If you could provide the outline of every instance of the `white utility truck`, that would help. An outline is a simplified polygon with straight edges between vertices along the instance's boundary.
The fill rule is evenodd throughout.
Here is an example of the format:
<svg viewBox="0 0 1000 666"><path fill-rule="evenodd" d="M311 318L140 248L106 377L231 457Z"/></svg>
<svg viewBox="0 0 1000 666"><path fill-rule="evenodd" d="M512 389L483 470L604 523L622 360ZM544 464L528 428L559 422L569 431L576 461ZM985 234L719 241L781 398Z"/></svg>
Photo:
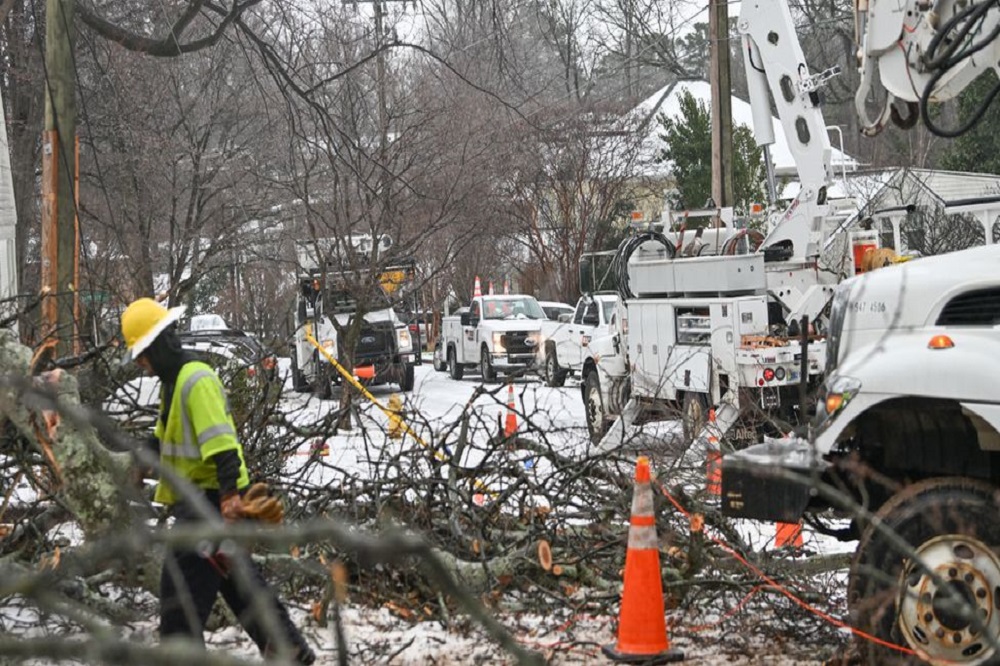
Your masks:
<svg viewBox="0 0 1000 666"><path fill-rule="evenodd" d="M995 245L912 261L868 273L842 283L835 294L827 343L826 378L813 424L793 434L726 455L722 463L723 512L733 516L791 522L832 509L851 510L856 503L876 518L858 519L838 536L862 539L852 567L848 600L853 619L868 633L927 652L943 663L989 663L1000 653L982 636L987 631L1000 640L1000 500L1000 285L1000 246ZM949 586L981 623L945 606ZM908 544L913 553L898 550L890 535L874 525L889 527ZM874 643L864 646L872 663L882 663Z"/></svg>
<svg viewBox="0 0 1000 666"><path fill-rule="evenodd" d="M536 299L529 295L489 295L473 297L467 312L442 318L441 343L449 373L452 379L461 379L467 366L478 367L483 381L494 382L499 374L523 374L534 369L537 349L541 339L541 325L547 318Z"/></svg>
<svg viewBox="0 0 1000 666"><path fill-rule="evenodd" d="M786 210L772 214L766 235L733 223L731 210L710 211L715 219L705 229L672 231L668 218L662 229L648 228L621 243L615 262L622 307L615 334L591 341L582 372L582 391L590 433L595 442L604 438L609 424L625 413L602 446L613 446L624 434L624 425L641 411L667 413L679 405L688 436L698 434L710 407L715 409L719 428L726 434L735 426L748 443L757 439L757 429L777 420L792 423L804 420L803 389L818 386L825 350L821 334L833 288L842 278L855 274L850 234L841 227L852 211L849 204L842 209L827 200L827 188L833 181L831 150L817 89L832 73L810 74L785 4L745 2L738 25L746 45L746 67L757 142L766 149L774 140L769 90L797 167L801 190Z"/></svg>
<svg viewBox="0 0 1000 666"><path fill-rule="evenodd" d="M846 280L836 290L829 317L825 379L813 421L787 434L724 457L722 469L722 508L728 515L787 522L806 518L814 529L846 539L860 539L850 570L847 597L851 625L861 630L852 664L994 664L1000 661L1000 288L1000 247L992 245L901 263ZM935 124L950 116L929 114L930 104L953 98L983 71L1000 68L1000 10L996 3L959 0L870 0L854 4L860 79L856 100L863 132L873 136L890 121L906 129L920 117L934 134L957 137L983 116L992 94L967 124L946 131ZM744 1L739 26L747 41L753 64L768 69L767 55L779 41L796 41L785 0L762 3L763 9ZM987 227L987 244L1000 206L995 195L946 203L946 210L977 214ZM885 104L873 120L865 106L877 76ZM823 515L850 517L850 526L842 529L823 523ZM908 114L900 113L898 102L908 106Z"/></svg>
<svg viewBox="0 0 1000 666"><path fill-rule="evenodd" d="M316 341L339 362L344 362L352 328L358 320L351 360L356 378L369 385L395 383L406 393L414 387L414 365L420 362L419 351L406 323L399 318L392 305L402 297L413 276L413 265L407 261L387 266L372 259L375 242L370 235L354 235L347 239L296 244L299 274L295 316L296 326L292 362L292 384L296 391L311 390L324 400L331 397L334 386L342 381L341 375L306 337L307 325ZM390 249L391 241L383 235L378 241L383 251ZM367 303L364 308L359 308L359 302Z"/></svg>
<svg viewBox="0 0 1000 666"><path fill-rule="evenodd" d="M607 336L611 331L611 326L619 299L618 294L613 292L588 294L579 299L573 312L568 315L562 315L559 321L546 321L542 323L542 343L539 347L537 363L542 369L543 376L548 386L555 387L563 386L567 377L571 375L579 375L586 357L586 352L591 340L596 337Z"/></svg>

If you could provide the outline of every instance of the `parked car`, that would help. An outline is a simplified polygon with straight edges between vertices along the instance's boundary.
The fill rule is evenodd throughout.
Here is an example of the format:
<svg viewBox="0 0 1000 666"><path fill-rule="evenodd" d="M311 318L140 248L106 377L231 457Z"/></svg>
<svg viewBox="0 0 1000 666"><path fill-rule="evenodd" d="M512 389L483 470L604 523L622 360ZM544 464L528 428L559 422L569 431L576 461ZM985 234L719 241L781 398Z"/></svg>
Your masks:
<svg viewBox="0 0 1000 666"><path fill-rule="evenodd" d="M254 396L259 396L261 391L274 392L275 399L280 393L281 383L278 376L276 358L254 335L235 329L218 329L202 328L198 330L186 330L178 333L184 350L213 367L217 371L233 402L240 402L249 390ZM126 382L105 402L104 409L110 416L135 425L152 425L158 409L160 383L157 377L138 376Z"/></svg>
<svg viewBox="0 0 1000 666"><path fill-rule="evenodd" d="M406 323L417 348L422 350L426 348L429 338L428 326L433 322L433 312L411 312L409 313L399 313L399 317Z"/></svg>
<svg viewBox="0 0 1000 666"><path fill-rule="evenodd" d="M571 318L575 311L574 306L562 302L540 301L539 303L546 316L550 320L555 321L559 320L560 315L569 315Z"/></svg>
<svg viewBox="0 0 1000 666"><path fill-rule="evenodd" d="M270 383L277 378L277 369L276 356L266 348L255 336L240 330L228 329L202 329L183 332L179 335L183 347L217 369L225 382L226 373L243 371L248 378Z"/></svg>

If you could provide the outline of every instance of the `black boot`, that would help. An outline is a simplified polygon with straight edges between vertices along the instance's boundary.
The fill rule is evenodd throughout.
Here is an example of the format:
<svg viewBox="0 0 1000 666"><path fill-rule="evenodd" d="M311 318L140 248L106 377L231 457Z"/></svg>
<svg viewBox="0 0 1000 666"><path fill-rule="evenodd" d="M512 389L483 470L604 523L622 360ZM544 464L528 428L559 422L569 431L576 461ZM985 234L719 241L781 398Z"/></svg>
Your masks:
<svg viewBox="0 0 1000 666"><path fill-rule="evenodd" d="M315 654L308 645L302 645L296 655L295 659L295 663L308 666L314 663L316 658Z"/></svg>

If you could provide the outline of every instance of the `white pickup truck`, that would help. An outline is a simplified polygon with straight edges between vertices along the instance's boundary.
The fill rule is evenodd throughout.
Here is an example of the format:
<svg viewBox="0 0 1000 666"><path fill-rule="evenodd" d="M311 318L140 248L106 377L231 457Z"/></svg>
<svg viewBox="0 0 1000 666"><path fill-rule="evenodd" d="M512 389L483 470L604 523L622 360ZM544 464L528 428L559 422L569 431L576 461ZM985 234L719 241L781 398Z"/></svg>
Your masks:
<svg viewBox="0 0 1000 666"><path fill-rule="evenodd" d="M537 349L541 339L541 326L546 317L541 307L534 297L527 295L490 295L473 298L467 312L443 318L441 334L443 350L451 379L462 379L466 367L478 365L483 381L495 381L498 373L509 374L523 373L534 368Z"/></svg>
<svg viewBox="0 0 1000 666"><path fill-rule="evenodd" d="M562 315L559 321L542 322L542 342L538 350L538 365L543 368L543 376L548 386L561 387L570 374L579 374L587 357L587 348L592 338L607 335L611 332L611 324L620 297L614 292L586 295L580 298L572 315Z"/></svg>

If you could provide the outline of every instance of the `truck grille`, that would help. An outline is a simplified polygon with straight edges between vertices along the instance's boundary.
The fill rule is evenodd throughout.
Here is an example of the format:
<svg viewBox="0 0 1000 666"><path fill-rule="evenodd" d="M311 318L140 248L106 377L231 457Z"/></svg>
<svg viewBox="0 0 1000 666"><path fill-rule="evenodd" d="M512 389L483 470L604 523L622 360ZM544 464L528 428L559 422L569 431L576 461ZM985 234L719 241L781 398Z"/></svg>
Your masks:
<svg viewBox="0 0 1000 666"><path fill-rule="evenodd" d="M1000 324L1000 288L990 288L967 292L954 297L943 309L937 320L937 326L992 326Z"/></svg>
<svg viewBox="0 0 1000 666"><path fill-rule="evenodd" d="M395 349L394 328L386 326L367 325L362 328L355 349L355 359L392 353Z"/></svg>
<svg viewBox="0 0 1000 666"><path fill-rule="evenodd" d="M515 331L505 333L502 338L503 345L508 354L528 354L536 352L535 340L531 332ZM529 338L531 338L531 344L527 343Z"/></svg>

